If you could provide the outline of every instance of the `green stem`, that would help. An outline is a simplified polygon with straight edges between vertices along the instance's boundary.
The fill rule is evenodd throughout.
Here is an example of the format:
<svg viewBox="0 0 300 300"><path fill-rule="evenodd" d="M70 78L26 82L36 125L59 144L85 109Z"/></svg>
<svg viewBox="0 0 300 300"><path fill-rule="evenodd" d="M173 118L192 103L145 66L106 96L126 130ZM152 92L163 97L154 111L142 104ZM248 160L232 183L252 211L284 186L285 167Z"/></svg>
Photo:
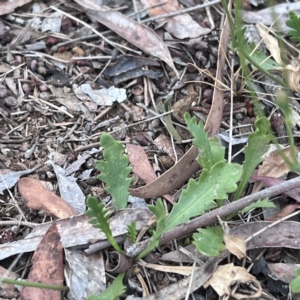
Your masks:
<svg viewBox="0 0 300 300"><path fill-rule="evenodd" d="M56 290L65 291L69 290L69 288L65 286L54 285L50 284L33 282L26 281L22 281L5 278L2 278L0 281L7 284L13 284L21 286L32 287Z"/></svg>

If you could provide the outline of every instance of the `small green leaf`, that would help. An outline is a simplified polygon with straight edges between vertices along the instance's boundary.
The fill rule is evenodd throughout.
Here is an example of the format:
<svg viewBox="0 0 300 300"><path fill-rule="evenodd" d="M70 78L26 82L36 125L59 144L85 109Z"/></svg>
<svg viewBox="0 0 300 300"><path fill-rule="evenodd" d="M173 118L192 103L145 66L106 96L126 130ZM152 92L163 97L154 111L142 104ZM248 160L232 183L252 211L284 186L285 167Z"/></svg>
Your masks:
<svg viewBox="0 0 300 300"><path fill-rule="evenodd" d="M269 144L272 138L272 135L268 133L270 126L268 119L264 117L256 119L255 125L256 129L255 132L249 135L248 144L245 148L245 159L243 167L243 173L241 181L239 186L236 192L234 199L235 200L239 199L247 184L250 177L255 169L263 160L263 154L265 154L269 147Z"/></svg>
<svg viewBox="0 0 300 300"><path fill-rule="evenodd" d="M242 172L242 167L238 164L234 163L230 164L226 164L222 161L214 165L210 171L204 168L197 183L194 179L190 179L187 189L183 191L178 202L174 204L173 208L165 222L166 228L165 226L164 232L172 229L178 225L187 221L191 218L202 214L207 210L215 207L215 203L214 200L223 200L228 198L227 194L235 191L237 187L236 182L240 179Z"/></svg>
<svg viewBox="0 0 300 300"><path fill-rule="evenodd" d="M225 147L223 147L219 139L215 137L211 138L208 138L208 135L205 130L203 122L199 122L197 125L196 117L192 117L187 113L185 113L184 117L190 132L195 138L193 144L199 148L199 152L198 161L201 166L206 169L210 170L213 165L221 161L224 161L225 151Z"/></svg>
<svg viewBox="0 0 300 300"><path fill-rule="evenodd" d="M98 202L97 198L90 196L87 198L87 202L88 210L84 213L90 218L89 223L93 225L93 227L98 228L104 233L109 241L115 249L117 251L120 253L124 253L119 246L114 238L112 233L111 230L109 222L110 215L109 211L105 208L105 206L102 202Z"/></svg>
<svg viewBox="0 0 300 300"><path fill-rule="evenodd" d="M158 246L159 240L165 228L165 221L166 213L162 200L159 198L157 201L155 206L151 205L148 205L149 210L155 215L157 219L156 224L156 230L154 231L149 243L146 249L141 252L136 258L137 260L142 258L152 251L152 250Z"/></svg>
<svg viewBox="0 0 300 300"><path fill-rule="evenodd" d="M292 292L297 293L299 293L300 291L300 268L299 268L295 270L296 274L296 277L292 280L290 284Z"/></svg>
<svg viewBox="0 0 300 300"><path fill-rule="evenodd" d="M171 118L171 114L168 114L164 116L164 119L166 127L171 136L173 136L174 139L180 142L182 141L181 137L180 136L173 125L172 119ZM172 98L171 94L170 97L169 95L164 103L163 108L164 112L168 112L169 108L169 104Z"/></svg>
<svg viewBox="0 0 300 300"><path fill-rule="evenodd" d="M268 198L261 200L260 200L247 206L239 212L244 213L245 213L255 208L267 208L267 207L271 208L275 208L276 207L272 201L271 203Z"/></svg>
<svg viewBox="0 0 300 300"><path fill-rule="evenodd" d="M281 65L272 59L267 57L266 56L261 50L257 49L255 49L256 45L253 43L248 46L243 48L246 54L248 54L253 60L255 62L259 65L265 70L274 70L275 68L282 67ZM253 51L254 49L254 53Z"/></svg>
<svg viewBox="0 0 300 300"><path fill-rule="evenodd" d="M132 168L128 166L129 161L127 156L124 153L124 149L121 143L114 140L112 136L108 134L102 134L100 141L101 145L104 149L104 154L103 154L105 161L96 160L96 166L102 173L97 177L102 181L106 183L105 189L113 198L113 203L116 209L122 209L127 207L127 203L129 195L128 190L132 179L128 177L129 173L131 172Z"/></svg>
<svg viewBox="0 0 300 300"><path fill-rule="evenodd" d="M106 289L99 295L98 296L92 295L87 298L87 300L116 300L116 299L124 294L126 290L126 286L123 285L123 279L125 275L125 273L120 273L110 286Z"/></svg>
<svg viewBox="0 0 300 300"><path fill-rule="evenodd" d="M137 235L136 222L134 221L132 221L130 225L127 226L128 235L130 240L132 244L135 243Z"/></svg>
<svg viewBox="0 0 300 300"><path fill-rule="evenodd" d="M193 236L193 245L194 243L197 249L197 250L205 255L212 256L219 256L220 252L226 249L225 245L223 243L223 232L221 226L216 226L218 227L209 227L211 228L201 229L203 228L198 229L198 233L194 233Z"/></svg>
<svg viewBox="0 0 300 300"><path fill-rule="evenodd" d="M286 25L293 29L288 31L288 35L290 36L293 41L298 42L297 46L299 47L300 45L300 17L299 17L292 11L291 10L289 14L290 18L290 19L286 21Z"/></svg>

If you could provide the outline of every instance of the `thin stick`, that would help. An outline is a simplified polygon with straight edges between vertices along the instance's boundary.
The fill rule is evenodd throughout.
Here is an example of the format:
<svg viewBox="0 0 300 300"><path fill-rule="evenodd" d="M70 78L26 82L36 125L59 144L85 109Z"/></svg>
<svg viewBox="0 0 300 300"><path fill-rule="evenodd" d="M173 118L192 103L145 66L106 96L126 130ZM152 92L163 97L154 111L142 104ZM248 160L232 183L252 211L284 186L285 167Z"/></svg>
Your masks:
<svg viewBox="0 0 300 300"><path fill-rule="evenodd" d="M232 58L231 65L231 86L230 109L230 117L229 126L230 124L229 137L228 154L228 163L231 163L232 157L232 144L233 126L233 99L234 95L233 90L234 86L234 76L233 71L234 65L234 61Z"/></svg>
<svg viewBox="0 0 300 300"><path fill-rule="evenodd" d="M280 219L276 221L275 221L264 228L263 228L255 233L253 234L245 240L246 243L250 241L251 239L265 231L272 227L273 227L278 224L290 218L299 214L300 214L300 210L297 211Z"/></svg>
<svg viewBox="0 0 300 300"><path fill-rule="evenodd" d="M161 15L143 20L140 22L143 23L147 22L156 21L165 18L171 17L187 13L203 8L217 4L221 2L221 0L216 0L209 2L199 5L185 9L170 13Z"/></svg>
<svg viewBox="0 0 300 300"><path fill-rule="evenodd" d="M261 199L275 196L300 187L300 175L298 177L281 183L245 197L213 210L207 213L177 227L165 233L162 237L160 241L160 245L168 242L178 238L182 236L192 232L201 227L206 226L217 221L217 216L224 218L232 214L237 212L247 206Z"/></svg>
<svg viewBox="0 0 300 300"><path fill-rule="evenodd" d="M51 103L49 103L49 102L39 98L31 96L29 96L29 98L38 100L39 101L43 102L43 103L48 105L53 108L57 109L59 112L67 115L72 118L74 118L74 116L68 112L55 105Z"/></svg>

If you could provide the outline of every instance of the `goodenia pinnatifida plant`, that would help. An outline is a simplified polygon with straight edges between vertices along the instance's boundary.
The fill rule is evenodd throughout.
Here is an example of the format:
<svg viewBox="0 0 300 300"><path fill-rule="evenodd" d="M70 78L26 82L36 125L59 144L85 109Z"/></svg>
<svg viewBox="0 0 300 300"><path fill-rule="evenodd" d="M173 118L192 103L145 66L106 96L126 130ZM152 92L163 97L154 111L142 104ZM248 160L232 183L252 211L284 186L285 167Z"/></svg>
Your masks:
<svg viewBox="0 0 300 300"><path fill-rule="evenodd" d="M159 198L155 206L149 206L149 208L157 218L156 226L147 248L136 257L136 259L142 258L158 245L159 240L162 234L189 220L193 217L201 215L206 211L212 209L216 206L215 200L220 201L228 199L228 194L237 191L237 184L242 176L248 180L253 170L262 159L262 154L257 158L250 155L246 155L245 164L249 169L248 171L240 165L236 163L226 163L225 158L225 149L221 144L220 140L216 137L209 138L205 130L202 122L197 123L195 118L186 113L185 118L189 130L195 138L194 144L199 150L199 156L197 160L203 169L201 174L198 180L190 179L187 188L182 193L177 203L175 203L169 215L167 216L162 202ZM92 218L90 222L105 233L108 239L118 252L123 253L115 241L110 230L109 215L103 204L98 204L97 198L89 197L87 203L89 209L86 214ZM268 120L264 117L258 119L255 123L257 127L255 133L251 134L249 138L249 149L258 148L260 153L266 150L266 145L269 141L269 137L266 129L269 125ZM109 141L110 149L112 153L118 153L119 157L123 158L124 154L124 150L121 151L121 143L114 141ZM123 163L123 168L126 168L126 172L118 172L124 176L120 183L124 185L123 190L128 191L128 184L125 180L129 169L127 163ZM128 228L128 231L131 241L134 241L136 236L136 229L133 222ZM110 160L115 159L115 155L105 155L106 162L106 166L110 165ZM107 185L112 186L113 177L106 176L106 180ZM201 249L201 243L198 238L197 249ZM103 166L99 162L95 162L97 166ZM264 206L266 202L261 202L260 207ZM101 140L108 140L106 137ZM106 169L106 174L110 171ZM244 187L239 190L243 191ZM104 151L108 149L104 147ZM116 147L117 151L113 148Z"/></svg>

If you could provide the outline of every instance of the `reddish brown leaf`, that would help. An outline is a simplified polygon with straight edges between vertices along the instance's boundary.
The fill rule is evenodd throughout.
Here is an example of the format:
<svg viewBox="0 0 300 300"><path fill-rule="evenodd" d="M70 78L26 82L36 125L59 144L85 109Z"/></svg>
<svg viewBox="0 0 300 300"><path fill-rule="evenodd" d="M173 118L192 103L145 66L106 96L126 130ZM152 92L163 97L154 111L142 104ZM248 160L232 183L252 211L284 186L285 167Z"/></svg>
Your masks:
<svg viewBox="0 0 300 300"><path fill-rule="evenodd" d="M156 173L155 172L150 164L148 160L148 158L143 148L139 145L127 144L126 146L128 154L128 157L130 162L133 167L133 172L137 175L148 184L157 179ZM167 194L164 194L166 195L162 195L170 202L173 203L174 201L171 195Z"/></svg>
<svg viewBox="0 0 300 300"><path fill-rule="evenodd" d="M220 127L223 115L223 87L220 82L223 82L223 77L225 62L225 56L229 43L229 38L230 34L229 23L226 17L223 27L222 32L220 37L220 41L218 51L218 57L216 77L216 81L213 96L213 100L211 108L205 126L205 128L208 132L210 136L216 135ZM232 0L230 0L227 6L231 12Z"/></svg>
<svg viewBox="0 0 300 300"><path fill-rule="evenodd" d="M148 158L143 148L139 145L127 144L126 147L128 154L129 161L133 168L133 172L141 178L145 183L149 183L156 179L157 177L155 173L148 160Z"/></svg>
<svg viewBox="0 0 300 300"><path fill-rule="evenodd" d="M130 193L131 195L143 198L149 198L161 196L167 193L171 193L175 189L179 187L195 173L200 167L196 159L198 153L198 149L193 145L190 150L170 169L161 176L149 184L140 188L136 189L130 189Z"/></svg>
<svg viewBox="0 0 300 300"><path fill-rule="evenodd" d="M27 281L57 285L62 286L64 278L63 267L63 255L62 246L60 240L60 236L57 230L55 223L53 223L47 232L37 248L32 258L32 268ZM48 299L57 300L61 299L60 291L53 290L49 289L44 289L28 287L24 287L21 294L21 300L46 300Z"/></svg>
<svg viewBox="0 0 300 300"><path fill-rule="evenodd" d="M47 215L53 215L59 218L66 218L78 214L76 210L70 205L61 198L55 194L55 193L45 189L39 181L31 178L21 178L18 182L18 186L21 196L27 200L27 206L33 209L41 210L41 209L45 210Z"/></svg>

